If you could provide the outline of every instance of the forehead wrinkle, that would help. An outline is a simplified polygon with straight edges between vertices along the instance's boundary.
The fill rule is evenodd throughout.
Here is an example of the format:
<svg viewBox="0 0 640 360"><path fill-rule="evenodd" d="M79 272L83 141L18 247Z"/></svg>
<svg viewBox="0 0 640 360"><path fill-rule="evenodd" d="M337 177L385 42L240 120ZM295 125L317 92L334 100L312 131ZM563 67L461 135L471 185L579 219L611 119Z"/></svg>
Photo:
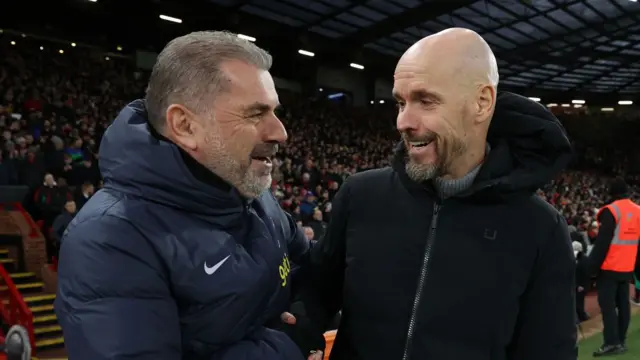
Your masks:
<svg viewBox="0 0 640 360"><path fill-rule="evenodd" d="M423 91L427 93L432 93L437 95L441 95L442 89L441 85L442 81L437 74L433 74L423 67L413 66L399 66L394 76L394 84L393 93L405 97L409 96L412 92L419 91Z"/></svg>

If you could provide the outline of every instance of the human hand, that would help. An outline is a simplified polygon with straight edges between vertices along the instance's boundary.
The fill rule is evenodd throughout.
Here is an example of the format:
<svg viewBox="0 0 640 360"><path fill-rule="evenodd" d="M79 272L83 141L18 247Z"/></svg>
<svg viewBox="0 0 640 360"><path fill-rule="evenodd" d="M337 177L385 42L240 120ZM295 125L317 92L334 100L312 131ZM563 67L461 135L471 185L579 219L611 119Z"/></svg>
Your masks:
<svg viewBox="0 0 640 360"><path fill-rule="evenodd" d="M285 312L281 314L281 319L283 323L290 325L295 325L297 320L296 319L294 315L288 312Z"/></svg>
<svg viewBox="0 0 640 360"><path fill-rule="evenodd" d="M296 325L297 321L296 317L292 314L288 312L285 312L281 314L281 319L283 323L289 325L293 326ZM324 356L323 351L319 349L315 350L311 350L309 356L306 360L323 360Z"/></svg>

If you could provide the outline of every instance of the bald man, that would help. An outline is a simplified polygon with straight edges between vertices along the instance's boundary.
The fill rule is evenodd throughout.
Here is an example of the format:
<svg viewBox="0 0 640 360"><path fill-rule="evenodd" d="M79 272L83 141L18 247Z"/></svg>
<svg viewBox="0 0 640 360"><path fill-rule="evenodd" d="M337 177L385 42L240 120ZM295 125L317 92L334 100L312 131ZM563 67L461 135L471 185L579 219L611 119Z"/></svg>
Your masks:
<svg viewBox="0 0 640 360"><path fill-rule="evenodd" d="M342 308L342 318L330 360L504 360L568 360L577 358L574 288L574 258L566 222L555 209L535 195L536 190L552 180L567 164L573 152L562 125L546 108L519 95L497 92L498 72L495 58L486 42L477 33L462 29L451 29L420 40L403 55L395 69L393 94L398 104L397 128L403 138L396 150L392 167L359 173L347 179L333 202L332 218L323 242L312 251L313 291L304 299L305 311L321 328Z"/></svg>

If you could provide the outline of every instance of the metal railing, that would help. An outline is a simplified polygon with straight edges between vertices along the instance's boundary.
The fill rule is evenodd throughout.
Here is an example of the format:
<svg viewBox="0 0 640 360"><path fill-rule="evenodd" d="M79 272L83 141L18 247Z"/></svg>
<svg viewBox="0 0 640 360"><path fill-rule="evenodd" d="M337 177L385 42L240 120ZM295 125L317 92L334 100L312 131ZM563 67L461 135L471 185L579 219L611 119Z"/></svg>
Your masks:
<svg viewBox="0 0 640 360"><path fill-rule="evenodd" d="M3 320L6 324L23 326L28 331L31 348L35 350L35 336L33 324L33 314L25 302L23 297L17 288L9 274L2 264L0 264L0 281L2 286L0 292L0 314Z"/></svg>

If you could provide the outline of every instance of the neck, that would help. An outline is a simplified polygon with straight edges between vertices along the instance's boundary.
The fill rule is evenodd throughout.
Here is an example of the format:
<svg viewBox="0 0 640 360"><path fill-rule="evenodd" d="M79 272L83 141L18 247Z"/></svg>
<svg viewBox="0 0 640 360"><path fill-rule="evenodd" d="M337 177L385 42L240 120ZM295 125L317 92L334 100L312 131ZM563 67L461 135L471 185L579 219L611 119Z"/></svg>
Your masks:
<svg viewBox="0 0 640 360"><path fill-rule="evenodd" d="M457 159L456 164L449 169L449 173L441 178L448 180L453 180L460 179L467 176L470 172L478 167L484 160L489 150L489 144L485 142L477 146L474 146L467 151L464 157Z"/></svg>
<svg viewBox="0 0 640 360"><path fill-rule="evenodd" d="M151 135L157 139L175 144L179 150L182 158L187 168L195 178L200 181L218 188L228 192L232 187L224 180L216 175L195 159L194 154L187 152L187 150L183 148L170 136L164 135L156 130L151 124L148 124L148 129Z"/></svg>
<svg viewBox="0 0 640 360"><path fill-rule="evenodd" d="M474 165L472 166L468 166L466 172L461 176L454 177L452 176L438 178L434 179L434 185L441 199L445 199L460 193L468 189L472 186L476 176L480 170L484 157L490 152L490 147L488 143L485 143L483 152L476 152L482 155L481 158L469 156L468 159L475 158L474 162L468 161L465 163Z"/></svg>

